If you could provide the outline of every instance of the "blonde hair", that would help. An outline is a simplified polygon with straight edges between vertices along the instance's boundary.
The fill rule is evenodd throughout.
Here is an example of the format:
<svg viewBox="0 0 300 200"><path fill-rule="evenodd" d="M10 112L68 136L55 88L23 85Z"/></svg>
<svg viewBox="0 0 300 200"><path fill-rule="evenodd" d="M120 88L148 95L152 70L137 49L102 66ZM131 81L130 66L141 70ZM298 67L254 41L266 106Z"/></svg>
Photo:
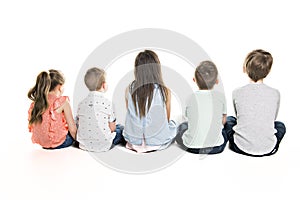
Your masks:
<svg viewBox="0 0 300 200"><path fill-rule="evenodd" d="M103 84L104 82L105 84L105 71L102 69L101 69L94 67L95 68L90 68L86 73L84 78L85 84L90 91L96 91L100 90Z"/></svg>
<svg viewBox="0 0 300 200"><path fill-rule="evenodd" d="M35 86L29 90L28 95L27 93L28 98L34 102L34 106L31 113L29 121L29 124L40 123L43 121L42 116L49 106L48 97L49 92L53 90L57 85L63 85L65 81L63 74L57 70L52 69L48 72L44 71L40 73L37 77Z"/></svg>

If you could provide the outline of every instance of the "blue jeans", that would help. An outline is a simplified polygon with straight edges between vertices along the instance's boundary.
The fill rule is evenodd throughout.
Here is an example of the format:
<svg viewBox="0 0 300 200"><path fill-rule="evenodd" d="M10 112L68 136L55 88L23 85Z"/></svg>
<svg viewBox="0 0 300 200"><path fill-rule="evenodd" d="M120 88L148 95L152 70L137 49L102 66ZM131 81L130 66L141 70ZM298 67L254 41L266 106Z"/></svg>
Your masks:
<svg viewBox="0 0 300 200"><path fill-rule="evenodd" d="M116 134L115 138L113 140L113 145L121 144L124 145L126 144L126 142L122 134L124 129L124 126L120 125L122 124L117 124L116 127L116 131L115 129Z"/></svg>
<svg viewBox="0 0 300 200"><path fill-rule="evenodd" d="M182 148L188 152L196 154L217 154L223 152L224 149L227 143L228 139L227 135L224 129L222 130L222 134L224 139L224 143L222 145L218 146L202 148L189 148L185 146L183 142L182 137L184 133L188 128L188 124L187 122L183 122L178 126L177 131L176 141L181 147Z"/></svg>
<svg viewBox="0 0 300 200"><path fill-rule="evenodd" d="M56 147L52 148L43 148L46 149L50 149L48 150L55 149L59 149L71 146L73 144L74 140L70 134L69 132L66 136L66 138L64 142L60 145Z"/></svg>
<svg viewBox="0 0 300 200"><path fill-rule="evenodd" d="M238 148L238 147L234 142L234 138L233 136L235 132L234 133L233 127L237 124L237 120L235 117L231 116L229 116L228 118L227 116L227 121L225 125L225 130L227 135L229 139L229 148L235 152L238 153L249 156L257 157L268 156L275 154L278 151L279 145L286 132L286 128L284 124L284 123L277 121L274 122L274 126L277 131L277 133L275 133L277 140L276 144L273 150L270 152L266 154L260 155L253 155L245 152Z"/></svg>

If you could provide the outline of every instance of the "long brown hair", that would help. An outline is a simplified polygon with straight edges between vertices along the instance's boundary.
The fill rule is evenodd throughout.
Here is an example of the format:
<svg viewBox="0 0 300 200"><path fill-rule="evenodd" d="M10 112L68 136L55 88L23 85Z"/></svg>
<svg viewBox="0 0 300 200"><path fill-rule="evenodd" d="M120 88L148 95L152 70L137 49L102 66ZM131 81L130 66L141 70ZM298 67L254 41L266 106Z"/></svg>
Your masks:
<svg viewBox="0 0 300 200"><path fill-rule="evenodd" d="M165 105L167 100L168 94L168 88L164 84L161 69L161 65L158 57L156 53L150 50L146 50L139 53L135 60L135 66L134 70L135 80L131 84L130 91L134 104L136 113L139 114L140 118L146 115L146 106L148 111L151 105L155 85L156 83L159 89Z"/></svg>
<svg viewBox="0 0 300 200"><path fill-rule="evenodd" d="M42 116L49 106L48 97L49 92L53 90L57 85L63 85L65 81L64 77L63 76L59 71L51 69L49 73L44 71L40 73L37 77L35 86L29 90L27 97L34 102L34 106L31 113L29 121L29 124L40 123L43 121Z"/></svg>

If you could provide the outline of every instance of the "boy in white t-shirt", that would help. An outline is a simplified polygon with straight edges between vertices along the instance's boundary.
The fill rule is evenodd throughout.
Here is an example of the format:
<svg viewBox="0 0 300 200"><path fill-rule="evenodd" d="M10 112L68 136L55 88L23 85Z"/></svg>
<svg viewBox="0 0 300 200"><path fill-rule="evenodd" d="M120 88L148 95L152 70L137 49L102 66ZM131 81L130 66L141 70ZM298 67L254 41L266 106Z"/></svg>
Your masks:
<svg viewBox="0 0 300 200"><path fill-rule="evenodd" d="M90 91L88 95L84 100L80 102L78 106L77 119L78 130L77 131L77 140L79 143L79 148L89 151L96 152L103 152L109 150L112 146L121 143L126 144L122 134L124 127L120 125L116 125L116 120L113 109L111 101L104 97L104 93L107 89L107 84L105 80L105 72L103 69L95 68L90 68L86 73L84 79L85 83L87 87Z"/></svg>
<svg viewBox="0 0 300 200"><path fill-rule="evenodd" d="M226 133L223 129L226 118L227 109L226 104L225 96L224 94L213 89L215 84L218 84L218 71L214 63L210 61L202 61L195 71L194 81L200 89L192 94L188 102L186 109L186 117L188 118L188 122L181 123L177 130L176 142L188 152L198 154L214 154L221 153L224 149L228 140Z"/></svg>

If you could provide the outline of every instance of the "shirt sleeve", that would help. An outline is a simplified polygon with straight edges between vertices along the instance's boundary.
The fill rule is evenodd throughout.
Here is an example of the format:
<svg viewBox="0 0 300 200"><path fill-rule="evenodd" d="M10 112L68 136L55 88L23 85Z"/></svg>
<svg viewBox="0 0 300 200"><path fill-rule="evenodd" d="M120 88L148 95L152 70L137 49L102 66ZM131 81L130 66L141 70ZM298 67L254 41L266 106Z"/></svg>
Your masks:
<svg viewBox="0 0 300 200"><path fill-rule="evenodd" d="M185 113L185 117L188 118L191 116L192 101L194 97L193 95L195 94L193 94L189 96L186 102L187 102L186 105Z"/></svg>
<svg viewBox="0 0 300 200"><path fill-rule="evenodd" d="M54 105L53 109L55 110L63 105L67 99L69 102L69 97L65 96L62 96L60 97L55 100L53 105Z"/></svg>
<svg viewBox="0 0 300 200"><path fill-rule="evenodd" d="M219 99L221 100L222 106L222 114L227 114L227 106L225 94L221 92L217 93L219 94Z"/></svg>
<svg viewBox="0 0 300 200"><path fill-rule="evenodd" d="M75 122L75 124L78 130L79 124L79 118L77 114L74 120Z"/></svg>
<svg viewBox="0 0 300 200"><path fill-rule="evenodd" d="M278 115L280 104L280 94L278 90L277 92L278 96L277 107L275 115L275 119L274 119L275 121Z"/></svg>
<svg viewBox="0 0 300 200"><path fill-rule="evenodd" d="M115 122L116 120L116 119L112 103L113 102L107 101L106 109L107 109L108 118L109 122Z"/></svg>
<svg viewBox="0 0 300 200"><path fill-rule="evenodd" d="M30 117L31 119L31 115L34 105L34 103L32 102L28 111L28 121L29 123ZM32 125L30 125L28 122L28 127L29 132L32 132Z"/></svg>

